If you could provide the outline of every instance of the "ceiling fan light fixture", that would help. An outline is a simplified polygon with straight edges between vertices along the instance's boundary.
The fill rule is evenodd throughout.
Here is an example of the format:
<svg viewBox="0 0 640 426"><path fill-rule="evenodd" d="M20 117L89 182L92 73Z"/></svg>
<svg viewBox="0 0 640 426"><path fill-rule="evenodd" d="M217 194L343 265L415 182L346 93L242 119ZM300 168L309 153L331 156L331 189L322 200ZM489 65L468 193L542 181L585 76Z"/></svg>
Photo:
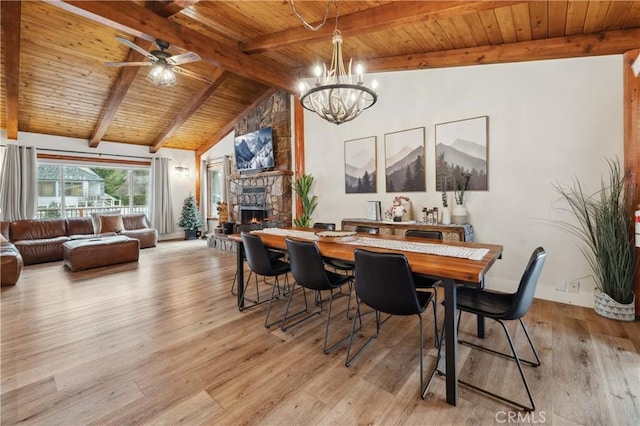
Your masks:
<svg viewBox="0 0 640 426"><path fill-rule="evenodd" d="M147 80L153 84L161 87L172 86L176 85L177 80L175 74L168 64L157 63L159 64L154 65L151 70L147 76Z"/></svg>

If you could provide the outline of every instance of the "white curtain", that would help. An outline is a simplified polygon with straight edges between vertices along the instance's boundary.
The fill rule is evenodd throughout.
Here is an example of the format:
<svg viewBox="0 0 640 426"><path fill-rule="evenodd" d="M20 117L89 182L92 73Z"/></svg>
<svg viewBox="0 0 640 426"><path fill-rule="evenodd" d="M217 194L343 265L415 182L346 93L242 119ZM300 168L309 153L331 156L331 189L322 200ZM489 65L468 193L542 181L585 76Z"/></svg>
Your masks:
<svg viewBox="0 0 640 426"><path fill-rule="evenodd" d="M169 174L170 166L168 158L155 158L152 160L151 177L151 187L150 218L151 226L158 230L159 234L167 234L174 231L174 223Z"/></svg>
<svg viewBox="0 0 640 426"><path fill-rule="evenodd" d="M228 154L223 157L223 163L222 184L222 188L221 201L228 202L228 177L230 173L231 167L231 158Z"/></svg>
<svg viewBox="0 0 640 426"><path fill-rule="evenodd" d="M12 221L22 219L34 219L37 213L37 153L35 147L21 146L13 144L8 144L5 153L2 166L2 172L0 186L0 207L2 220L7 221Z"/></svg>
<svg viewBox="0 0 640 426"><path fill-rule="evenodd" d="M200 204L199 208L203 226L202 224L203 233L208 233L207 210L208 201L207 180L208 172L207 168L207 164L206 160L202 160L200 170Z"/></svg>

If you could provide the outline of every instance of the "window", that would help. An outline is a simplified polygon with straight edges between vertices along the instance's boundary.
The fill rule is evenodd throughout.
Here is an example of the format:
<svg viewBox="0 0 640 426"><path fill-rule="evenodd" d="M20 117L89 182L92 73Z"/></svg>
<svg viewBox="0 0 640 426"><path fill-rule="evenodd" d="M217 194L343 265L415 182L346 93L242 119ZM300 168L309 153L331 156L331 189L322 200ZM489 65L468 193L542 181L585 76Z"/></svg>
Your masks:
<svg viewBox="0 0 640 426"><path fill-rule="evenodd" d="M218 218L217 203L225 200L225 187L226 189L225 181L226 175L224 172L225 159L219 159L213 161L207 165L207 184L208 216L214 218Z"/></svg>
<svg viewBox="0 0 640 426"><path fill-rule="evenodd" d="M38 218L74 217L85 216L97 211L119 210L123 213L142 213L147 214L149 193L149 168L138 168L96 167L81 165L38 164ZM64 191L59 190L64 187Z"/></svg>

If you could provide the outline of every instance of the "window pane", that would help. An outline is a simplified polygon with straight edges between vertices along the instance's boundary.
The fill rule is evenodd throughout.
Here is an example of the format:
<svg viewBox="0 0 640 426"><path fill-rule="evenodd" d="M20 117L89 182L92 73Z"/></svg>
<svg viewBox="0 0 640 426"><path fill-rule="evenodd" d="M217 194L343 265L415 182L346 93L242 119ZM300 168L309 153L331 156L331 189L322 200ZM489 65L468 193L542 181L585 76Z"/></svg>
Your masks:
<svg viewBox="0 0 640 426"><path fill-rule="evenodd" d="M148 207L149 179L149 170L140 169L109 168L72 165L61 165L39 164L38 169L38 217L43 218L87 216L94 212L113 210L119 210L123 213L142 213L147 214Z"/></svg>
<svg viewBox="0 0 640 426"><path fill-rule="evenodd" d="M58 165L38 165L38 218L57 218L62 217L61 204L62 204L61 193L61 171L62 167Z"/></svg>
<svg viewBox="0 0 640 426"><path fill-rule="evenodd" d="M222 173L221 169L218 168L214 169L209 169L209 210L211 217L218 217L217 208L217 203L221 201L222 197Z"/></svg>
<svg viewBox="0 0 640 426"><path fill-rule="evenodd" d="M129 195L128 170L124 169L95 168L90 169L101 178L102 182L95 202L97 207L105 209L119 208L123 206L128 206L129 202Z"/></svg>
<svg viewBox="0 0 640 426"><path fill-rule="evenodd" d="M65 192L64 205L65 215L68 217L76 217L88 215L95 207L102 207L100 200L100 195L104 187L104 179L91 168L83 166L64 166L64 172Z"/></svg>

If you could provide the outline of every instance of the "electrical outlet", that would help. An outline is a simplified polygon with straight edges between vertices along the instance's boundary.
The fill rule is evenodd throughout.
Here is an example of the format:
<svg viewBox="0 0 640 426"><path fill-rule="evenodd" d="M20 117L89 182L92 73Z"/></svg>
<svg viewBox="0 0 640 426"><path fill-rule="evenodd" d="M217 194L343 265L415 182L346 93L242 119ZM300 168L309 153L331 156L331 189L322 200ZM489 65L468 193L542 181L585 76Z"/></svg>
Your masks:
<svg viewBox="0 0 640 426"><path fill-rule="evenodd" d="M567 281L566 290L567 292L572 293L579 293L580 285L580 281L576 280L568 282Z"/></svg>
<svg viewBox="0 0 640 426"><path fill-rule="evenodd" d="M556 281L555 290L559 292L566 292L566 289L567 281L557 278Z"/></svg>

